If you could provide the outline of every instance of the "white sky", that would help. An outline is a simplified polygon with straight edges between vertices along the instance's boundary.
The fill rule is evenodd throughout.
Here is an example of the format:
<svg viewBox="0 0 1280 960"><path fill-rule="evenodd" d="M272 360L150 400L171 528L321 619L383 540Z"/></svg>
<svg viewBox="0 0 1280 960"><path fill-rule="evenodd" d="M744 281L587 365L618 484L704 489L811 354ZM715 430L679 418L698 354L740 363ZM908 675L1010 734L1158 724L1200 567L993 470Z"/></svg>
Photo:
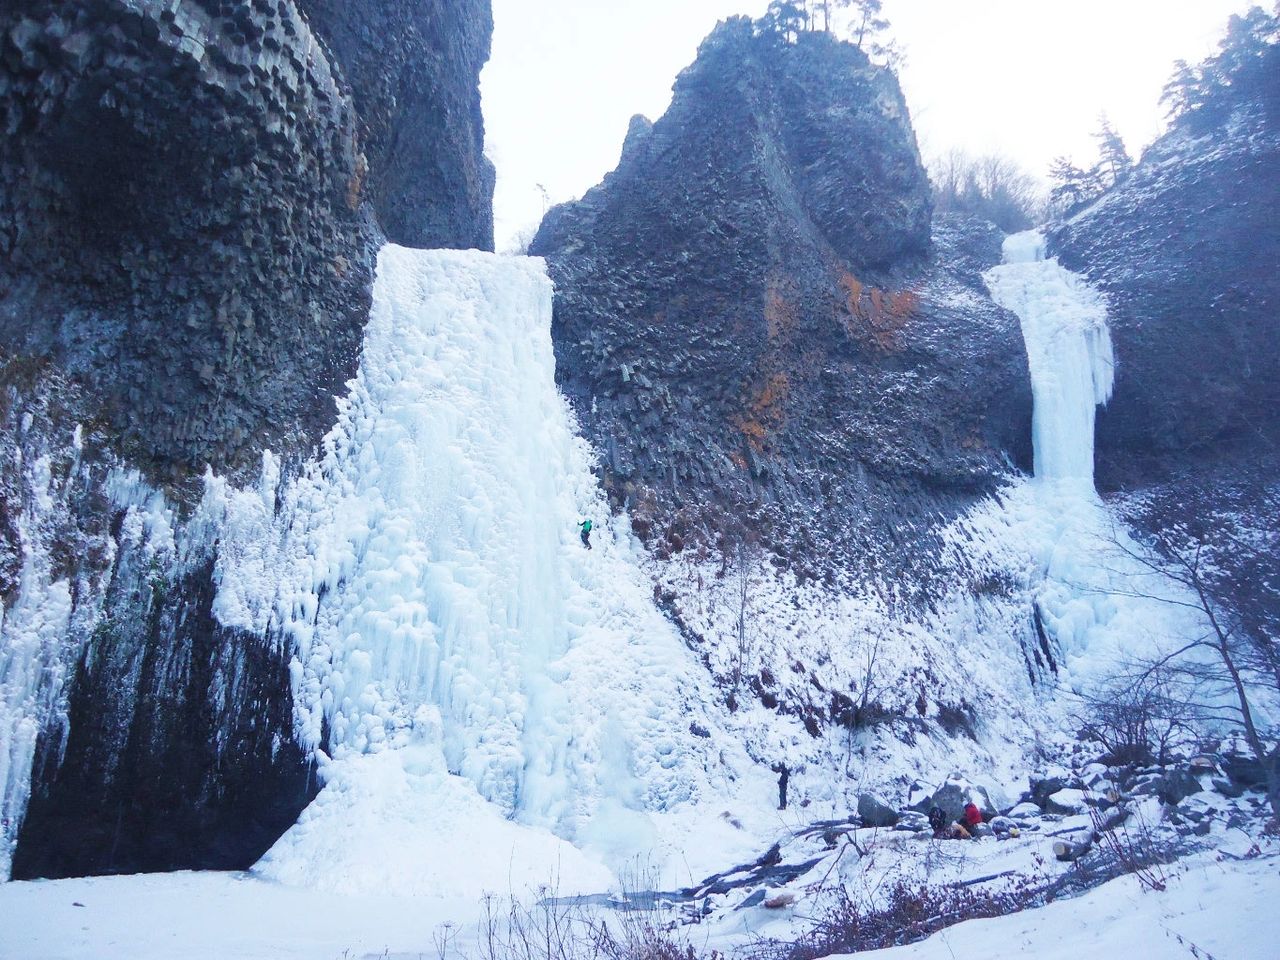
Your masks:
<svg viewBox="0 0 1280 960"><path fill-rule="evenodd" d="M1230 14L1248 10L1253 0L884 0L895 38L908 56L900 75L926 159L957 145L973 152L997 151L1009 155L1038 177L1060 153L1091 161L1098 114L1105 110L1136 155L1162 128L1158 97L1176 59L1197 61L1212 52ZM580 196L616 164L629 119L636 112L656 119L666 110L676 74L694 59L698 44L720 19L740 13L758 17L769 0L493 0L495 23L493 54L482 80L489 153L499 170L495 206L498 249L540 220L545 205L539 183L552 203Z"/></svg>

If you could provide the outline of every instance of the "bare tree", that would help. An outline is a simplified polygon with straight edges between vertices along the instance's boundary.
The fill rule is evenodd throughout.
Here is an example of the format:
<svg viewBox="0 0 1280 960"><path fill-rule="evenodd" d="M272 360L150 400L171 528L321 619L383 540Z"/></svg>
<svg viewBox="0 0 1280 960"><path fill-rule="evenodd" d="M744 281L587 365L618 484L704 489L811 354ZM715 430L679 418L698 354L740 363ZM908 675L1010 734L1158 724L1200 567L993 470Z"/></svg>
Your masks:
<svg viewBox="0 0 1280 960"><path fill-rule="evenodd" d="M1084 711L1083 736L1101 745L1106 751L1104 762L1115 765L1156 763L1162 765L1168 762L1174 748L1192 737L1193 728L1186 704L1178 694L1178 687L1167 668L1157 664L1145 666L1133 672L1113 677L1099 689L1081 696Z"/></svg>
<svg viewBox="0 0 1280 960"><path fill-rule="evenodd" d="M934 186L935 207L938 211L967 213L993 222L1003 230L1010 233L1028 229L1041 219L1043 211L1043 200L1038 183L1009 158L994 154L973 156L961 150L953 149L930 164L930 176Z"/></svg>
<svg viewBox="0 0 1280 960"><path fill-rule="evenodd" d="M1280 822L1280 733L1261 704L1280 705L1280 634L1275 629L1274 611L1280 604L1280 590L1273 580L1244 581L1216 562L1220 550L1266 553L1265 562L1274 543L1259 545L1255 539L1237 537L1224 522L1214 524L1210 515L1193 525L1173 525L1151 535L1150 550L1137 548L1115 531L1109 542L1146 574L1179 588L1176 593L1158 593L1147 587L1111 589L1107 593L1185 607L1203 616L1205 633L1185 639L1176 647L1158 658L1135 662L1130 682L1161 690L1166 703L1182 704L1182 719L1199 725L1211 724L1238 733L1261 768L1273 816Z"/></svg>

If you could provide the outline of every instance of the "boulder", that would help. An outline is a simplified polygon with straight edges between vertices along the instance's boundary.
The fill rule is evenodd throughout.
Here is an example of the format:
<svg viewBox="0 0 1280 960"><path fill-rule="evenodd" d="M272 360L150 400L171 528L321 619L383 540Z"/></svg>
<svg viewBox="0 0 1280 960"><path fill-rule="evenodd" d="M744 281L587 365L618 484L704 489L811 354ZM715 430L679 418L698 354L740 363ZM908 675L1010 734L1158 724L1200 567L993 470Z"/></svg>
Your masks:
<svg viewBox="0 0 1280 960"><path fill-rule="evenodd" d="M1213 778L1212 783L1214 790L1223 796L1233 800L1243 796L1245 791L1245 787L1227 780L1218 778Z"/></svg>
<svg viewBox="0 0 1280 960"><path fill-rule="evenodd" d="M1232 783L1248 789L1265 789L1266 783L1266 775L1260 763L1254 758L1238 755L1223 758L1221 765L1223 772Z"/></svg>
<svg viewBox="0 0 1280 960"><path fill-rule="evenodd" d="M1174 807L1184 799L1203 790L1199 780L1183 770L1172 770L1138 784L1133 790L1134 794L1156 796L1161 802Z"/></svg>
<svg viewBox="0 0 1280 960"><path fill-rule="evenodd" d="M898 822L899 816L896 811L872 794L862 794L858 801L858 815L864 826L873 827L892 827Z"/></svg>
<svg viewBox="0 0 1280 960"><path fill-rule="evenodd" d="M1176 805L1186 798L1202 791L1203 787L1198 779L1187 771L1179 770L1174 770L1167 773L1158 783L1156 790L1156 795L1162 802L1172 805Z"/></svg>
<svg viewBox="0 0 1280 960"><path fill-rule="evenodd" d="M915 811L903 811L893 829L897 831L919 833L931 830L927 816Z"/></svg>
<svg viewBox="0 0 1280 960"><path fill-rule="evenodd" d="M983 801L978 804L981 810L988 816L1006 811L1013 806L1011 798L1000 786L991 783L976 786L976 791L983 797Z"/></svg>
<svg viewBox="0 0 1280 960"><path fill-rule="evenodd" d="M1044 804L1044 810L1049 813L1061 815L1069 815L1078 813L1086 807L1086 795L1082 790L1066 788L1057 791L1046 798Z"/></svg>
<svg viewBox="0 0 1280 960"><path fill-rule="evenodd" d="M1068 786L1066 778L1061 776L1051 776L1043 778L1031 778L1028 796L1031 801L1042 807L1047 799L1052 795L1062 790Z"/></svg>
<svg viewBox="0 0 1280 960"><path fill-rule="evenodd" d="M906 809L927 813L934 788L917 780L912 783L908 791Z"/></svg>
<svg viewBox="0 0 1280 960"><path fill-rule="evenodd" d="M982 796L966 781L953 780L947 782L933 794L929 801L928 808L937 807L941 809L948 820L954 821L960 818L966 805L972 801L981 807L986 798ZM990 811L983 810L984 814Z"/></svg>

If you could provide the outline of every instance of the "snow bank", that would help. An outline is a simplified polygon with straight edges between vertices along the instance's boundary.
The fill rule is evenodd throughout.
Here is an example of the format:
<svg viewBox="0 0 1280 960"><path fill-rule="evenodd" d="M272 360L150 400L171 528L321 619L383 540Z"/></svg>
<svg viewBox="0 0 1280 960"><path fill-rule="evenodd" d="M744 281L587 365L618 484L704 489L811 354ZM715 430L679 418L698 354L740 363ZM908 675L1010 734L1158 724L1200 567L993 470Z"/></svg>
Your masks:
<svg viewBox="0 0 1280 960"><path fill-rule="evenodd" d="M291 888L243 874L176 874L0 884L0 916L22 920L0 924L0 956L49 960L173 960L332 960L337 957L482 957L477 935L480 905L461 896L445 900L400 899L393 894L349 895ZM1132 876L1114 881L1079 897L1013 915L961 923L917 944L854 956L882 960L1035 957L1042 960L1129 956L1153 960L1184 960L1194 954L1241 960L1271 960L1280 934L1280 919L1273 907L1280 885L1275 855L1239 862L1204 854L1168 869L1168 889L1161 894L1142 890ZM807 926L808 903L804 899L795 910L734 910L716 929L692 928L691 940L701 951L730 950L759 936L780 936Z"/></svg>
<svg viewBox="0 0 1280 960"><path fill-rule="evenodd" d="M997 918L968 921L945 930L924 941L906 946L856 954L857 960L953 960L957 957L1034 957L1038 960L1078 960L1083 957L1141 957L1145 960L1175 960L1209 956L1239 960L1270 960L1280 939L1280 917L1273 907L1280 886L1274 857L1241 864L1218 863L1207 857L1178 865L1165 893L1146 891L1132 875L1107 884L1073 900L1058 901L1043 908Z"/></svg>
<svg viewBox="0 0 1280 960"><path fill-rule="evenodd" d="M507 821L498 808L484 800L470 781L448 774L439 751L424 745L347 758L328 773L326 786L289 834L254 871L292 886L319 886L334 893L357 894L387 891L397 896L439 900L464 898L473 904L486 894L527 896L542 887L565 895L603 891L614 883L611 872L567 842L545 832Z"/></svg>

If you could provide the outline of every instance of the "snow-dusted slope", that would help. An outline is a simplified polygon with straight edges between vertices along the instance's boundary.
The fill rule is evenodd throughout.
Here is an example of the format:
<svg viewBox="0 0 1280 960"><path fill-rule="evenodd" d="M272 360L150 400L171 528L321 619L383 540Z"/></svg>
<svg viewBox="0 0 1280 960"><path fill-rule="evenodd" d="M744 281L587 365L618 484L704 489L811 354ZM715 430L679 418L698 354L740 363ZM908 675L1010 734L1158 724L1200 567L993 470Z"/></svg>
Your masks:
<svg viewBox="0 0 1280 960"><path fill-rule="evenodd" d="M320 754L327 786L301 822L272 849L260 868L270 876L347 888L427 890L457 867L440 859L450 848L465 858L476 817L504 838L502 816L576 840L613 862L648 849L655 837L645 811L664 811L721 793L734 762L712 716L700 666L657 610L638 563L638 547L621 521L612 521L591 472L591 456L555 386L550 330L552 291L540 261L467 252L424 252L389 246L382 251L361 366L321 460L286 490L281 511L267 492L235 492L212 481L206 507L223 531L217 611L223 622L278 634L294 648L293 680L304 737ZM515 833L476 884L506 888ZM524 862L545 872L559 856L549 835L530 844ZM597 522L591 551L578 540L576 522L586 516Z"/></svg>

